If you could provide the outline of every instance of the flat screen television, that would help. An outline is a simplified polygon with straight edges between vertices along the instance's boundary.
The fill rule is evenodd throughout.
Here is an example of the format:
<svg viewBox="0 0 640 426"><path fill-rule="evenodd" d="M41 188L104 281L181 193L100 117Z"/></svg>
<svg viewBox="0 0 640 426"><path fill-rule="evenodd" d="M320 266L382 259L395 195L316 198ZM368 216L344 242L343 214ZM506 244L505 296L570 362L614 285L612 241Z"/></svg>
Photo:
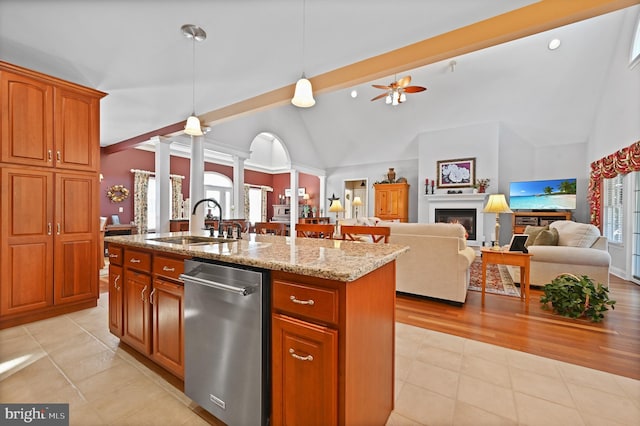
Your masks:
<svg viewBox="0 0 640 426"><path fill-rule="evenodd" d="M509 205L512 210L531 210L535 211L556 210L572 210L576 209L576 178L570 178L566 179L540 180L532 181L510 182L510 194Z"/></svg>

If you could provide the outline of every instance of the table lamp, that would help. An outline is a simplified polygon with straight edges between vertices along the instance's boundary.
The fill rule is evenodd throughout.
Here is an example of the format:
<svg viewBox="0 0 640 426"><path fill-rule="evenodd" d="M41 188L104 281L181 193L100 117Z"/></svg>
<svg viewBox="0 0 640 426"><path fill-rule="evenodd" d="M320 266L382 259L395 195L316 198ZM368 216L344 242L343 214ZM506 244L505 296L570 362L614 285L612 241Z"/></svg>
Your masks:
<svg viewBox="0 0 640 426"><path fill-rule="evenodd" d="M491 194L483 211L485 213L496 213L495 237L494 244L492 248L494 250L500 250L499 237L499 231L500 227L499 220L499 214L504 213L513 213L509 207L506 201L504 194Z"/></svg>
<svg viewBox="0 0 640 426"><path fill-rule="evenodd" d="M343 212L345 210L344 209L339 199L335 199L331 204L329 208L329 212L335 212L336 214L336 226L338 223L338 216L339 212Z"/></svg>
<svg viewBox="0 0 640 426"><path fill-rule="evenodd" d="M358 216L358 206L360 206L363 204L361 199L359 196L355 196L353 200L352 205L355 206L355 216L356 220Z"/></svg>

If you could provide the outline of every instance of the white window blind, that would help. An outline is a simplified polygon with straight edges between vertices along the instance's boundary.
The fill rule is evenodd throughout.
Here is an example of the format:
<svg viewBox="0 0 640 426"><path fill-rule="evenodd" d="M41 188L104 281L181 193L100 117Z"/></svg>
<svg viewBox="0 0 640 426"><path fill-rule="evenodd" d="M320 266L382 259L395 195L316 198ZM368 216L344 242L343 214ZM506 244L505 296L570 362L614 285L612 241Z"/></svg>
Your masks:
<svg viewBox="0 0 640 426"><path fill-rule="evenodd" d="M603 196L604 194L603 205L603 234L608 238L609 242L624 244L623 235L624 212L623 199L623 176L619 175L610 179L604 179Z"/></svg>

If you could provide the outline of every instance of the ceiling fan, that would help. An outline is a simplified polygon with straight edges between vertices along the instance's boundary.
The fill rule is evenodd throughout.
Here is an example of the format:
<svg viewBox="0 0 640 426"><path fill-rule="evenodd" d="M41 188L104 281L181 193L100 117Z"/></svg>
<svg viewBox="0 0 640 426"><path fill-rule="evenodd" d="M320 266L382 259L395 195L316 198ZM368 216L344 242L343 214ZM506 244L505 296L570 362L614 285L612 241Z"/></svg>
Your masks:
<svg viewBox="0 0 640 426"><path fill-rule="evenodd" d="M425 87L419 86L409 86L411 80L411 76L406 76L394 82L387 86L381 85L371 85L375 88L387 91L371 99L373 101L383 98L385 98L385 103L394 105L394 106L406 101L406 93L415 93L427 90Z"/></svg>

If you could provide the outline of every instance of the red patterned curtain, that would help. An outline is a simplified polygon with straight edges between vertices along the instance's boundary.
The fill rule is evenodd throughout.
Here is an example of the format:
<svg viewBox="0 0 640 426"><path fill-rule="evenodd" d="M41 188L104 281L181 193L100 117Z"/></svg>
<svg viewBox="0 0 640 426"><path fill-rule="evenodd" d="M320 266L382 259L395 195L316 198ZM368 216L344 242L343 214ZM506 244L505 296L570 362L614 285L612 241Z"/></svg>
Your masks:
<svg viewBox="0 0 640 426"><path fill-rule="evenodd" d="M622 149L591 164L591 169L589 185L589 193L588 197L590 206L590 222L601 229L602 210L601 212L601 199L602 180L606 178L613 178L620 174L625 174L636 171L640 171L640 140L628 147Z"/></svg>

